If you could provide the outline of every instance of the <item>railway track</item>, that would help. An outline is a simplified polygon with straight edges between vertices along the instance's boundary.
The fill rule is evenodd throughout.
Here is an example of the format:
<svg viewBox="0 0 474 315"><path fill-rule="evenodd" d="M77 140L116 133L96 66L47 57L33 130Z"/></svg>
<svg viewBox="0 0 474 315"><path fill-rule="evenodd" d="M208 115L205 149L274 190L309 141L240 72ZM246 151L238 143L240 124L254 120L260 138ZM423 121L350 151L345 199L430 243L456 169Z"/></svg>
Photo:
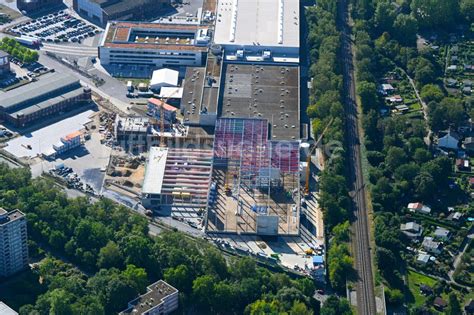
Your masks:
<svg viewBox="0 0 474 315"><path fill-rule="evenodd" d="M345 94L346 132L348 156L350 188L353 207L354 220L352 225L353 233L352 241L355 258L355 266L357 271L358 277L356 285L358 314L363 315L369 315L376 314L376 308L372 267L372 262L370 250L370 243L368 217L366 202L365 186L363 177L361 160L360 139L358 121L358 110L356 100L356 94L353 61L351 31L349 20L348 4L346 0L342 0L338 2L338 22L341 32L341 56L343 64L343 81Z"/></svg>

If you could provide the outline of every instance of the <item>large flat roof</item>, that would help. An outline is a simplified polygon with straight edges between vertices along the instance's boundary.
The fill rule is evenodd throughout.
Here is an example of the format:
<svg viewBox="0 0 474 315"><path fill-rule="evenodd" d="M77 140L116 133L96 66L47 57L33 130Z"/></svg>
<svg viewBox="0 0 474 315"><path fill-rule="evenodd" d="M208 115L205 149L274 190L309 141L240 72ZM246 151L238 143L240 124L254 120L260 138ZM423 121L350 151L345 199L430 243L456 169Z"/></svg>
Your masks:
<svg viewBox="0 0 474 315"><path fill-rule="evenodd" d="M112 21L107 24L103 41L101 45L106 48L130 48L168 50L189 50L206 51L208 46L199 46L195 45L195 34L200 27L192 24L168 24L141 22ZM193 38L188 41L187 40L191 33Z"/></svg>
<svg viewBox="0 0 474 315"><path fill-rule="evenodd" d="M160 194L164 176L168 151L168 148L151 147L149 153L148 161L146 167L144 180L142 189L142 193L147 194Z"/></svg>
<svg viewBox="0 0 474 315"><path fill-rule="evenodd" d="M229 45L253 45L270 46L293 47L299 47L299 30L300 26L299 11L299 0L219 0L218 2L216 26L215 31L214 42L218 44Z"/></svg>
<svg viewBox="0 0 474 315"><path fill-rule="evenodd" d="M268 120L270 124L270 140L296 140L300 139L299 72L299 68L295 66L256 65L236 64L224 64L223 76L225 76L221 108L222 117L237 118L263 118Z"/></svg>
<svg viewBox="0 0 474 315"><path fill-rule="evenodd" d="M42 96L66 86L76 83L80 88L79 80L70 75L62 73L55 73L41 76L38 81L32 82L15 89L9 91L3 94L0 94L0 107L7 109L16 105ZM30 106L34 105L32 102ZM55 95L51 97L57 96Z"/></svg>

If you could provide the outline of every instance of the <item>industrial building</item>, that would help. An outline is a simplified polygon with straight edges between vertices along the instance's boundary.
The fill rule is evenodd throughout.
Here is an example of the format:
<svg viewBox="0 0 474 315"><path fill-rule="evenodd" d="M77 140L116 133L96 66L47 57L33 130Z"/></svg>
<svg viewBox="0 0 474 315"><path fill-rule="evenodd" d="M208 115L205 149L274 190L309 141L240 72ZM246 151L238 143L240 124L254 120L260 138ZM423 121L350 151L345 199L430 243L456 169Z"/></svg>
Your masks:
<svg viewBox="0 0 474 315"><path fill-rule="evenodd" d="M166 7L170 5L170 0L137 0L133 1L121 0L73 0L73 7L75 11L85 18L99 25L106 25L108 21L115 20L143 20L155 16Z"/></svg>
<svg viewBox="0 0 474 315"><path fill-rule="evenodd" d="M164 281L160 280L147 287L147 292L128 303L128 308L125 310L119 313L119 315L155 315L162 314L164 315L169 314L178 308L179 304L179 291Z"/></svg>
<svg viewBox="0 0 474 315"><path fill-rule="evenodd" d="M34 13L43 9L61 5L63 4L63 0L17 0L17 6L18 10L27 12L28 14L33 13Z"/></svg>
<svg viewBox="0 0 474 315"><path fill-rule="evenodd" d="M0 277L7 277L28 267L28 256L27 233L27 222L24 214L18 210L14 210L9 212L2 208L0 208Z"/></svg>
<svg viewBox="0 0 474 315"><path fill-rule="evenodd" d="M149 153L142 190L142 205L147 208L164 210L162 206L187 206L191 208L206 208L208 201L208 194L211 180L213 153L212 150L206 149L172 148L151 147Z"/></svg>
<svg viewBox="0 0 474 315"><path fill-rule="evenodd" d="M214 43L224 48L226 60L237 60L253 62L267 62L299 63L300 18L299 1L293 0L218 0L216 24L215 28Z"/></svg>
<svg viewBox="0 0 474 315"><path fill-rule="evenodd" d="M281 141L269 140L269 121L265 119L251 118L219 118L216 124L214 150L213 181L216 185L216 199L210 201L207 230L211 232L228 232L253 234L265 236L286 235L297 235L299 231L299 210L300 206L299 171L299 141Z"/></svg>
<svg viewBox="0 0 474 315"><path fill-rule="evenodd" d="M158 91L163 87L177 87L178 85L179 73L178 71L166 68L165 68L153 71L152 77L149 85L152 90Z"/></svg>
<svg viewBox="0 0 474 315"><path fill-rule="evenodd" d="M78 79L66 74L51 73L43 76L37 81L22 86L4 93L0 93L0 115L3 120L17 127L24 127L29 126L39 120L54 116L59 113L69 111L88 104L91 99L91 89L82 87Z"/></svg>
<svg viewBox="0 0 474 315"><path fill-rule="evenodd" d="M215 126L218 114L219 95L220 91L222 70L222 64L218 58L212 54L209 54L205 67L191 67L187 68L183 84L183 96L181 100L181 111L184 117L183 124L191 126Z"/></svg>
<svg viewBox="0 0 474 315"><path fill-rule="evenodd" d="M134 66L148 67L150 72L157 68L167 67L192 66L201 66L206 59L208 44L210 40L210 35L208 29L197 25L148 23L132 22L109 22L106 27L105 34L99 47L99 57L103 66L111 68L115 66L123 67Z"/></svg>
<svg viewBox="0 0 474 315"><path fill-rule="evenodd" d="M0 78L10 72L10 65L9 54L1 50L0 51Z"/></svg>
<svg viewBox="0 0 474 315"><path fill-rule="evenodd" d="M82 133L81 131L77 131L64 136L66 137L61 137L60 141L58 143L53 145L54 152L54 156L60 155L68 151L78 147L81 145L81 139Z"/></svg>
<svg viewBox="0 0 474 315"><path fill-rule="evenodd" d="M238 64L224 64L222 77L226 78L221 91L221 107L222 117L237 118L260 118L267 119L270 124L270 136L272 140L297 140L306 135L301 133L300 120L300 93L299 89L300 79L299 66L289 66Z"/></svg>

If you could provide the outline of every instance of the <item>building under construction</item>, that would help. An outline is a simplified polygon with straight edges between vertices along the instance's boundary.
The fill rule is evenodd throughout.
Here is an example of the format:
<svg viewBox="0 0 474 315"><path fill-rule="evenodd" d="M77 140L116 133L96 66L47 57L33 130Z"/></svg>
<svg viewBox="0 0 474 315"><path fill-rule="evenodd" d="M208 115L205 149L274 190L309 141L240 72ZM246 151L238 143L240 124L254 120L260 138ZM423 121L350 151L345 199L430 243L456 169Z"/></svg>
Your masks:
<svg viewBox="0 0 474 315"><path fill-rule="evenodd" d="M149 209L160 209L164 206L184 207L205 209L207 205L212 169L212 163L213 155L212 150L206 149L169 148L155 147L151 147L149 153L142 190L142 202L143 206Z"/></svg>
<svg viewBox="0 0 474 315"><path fill-rule="evenodd" d="M207 230L211 232L231 232L264 235L297 235L299 231L299 202L300 198L299 179L299 141L269 141L269 123L267 119L249 118L222 118L217 120L215 133L213 183L211 190Z"/></svg>

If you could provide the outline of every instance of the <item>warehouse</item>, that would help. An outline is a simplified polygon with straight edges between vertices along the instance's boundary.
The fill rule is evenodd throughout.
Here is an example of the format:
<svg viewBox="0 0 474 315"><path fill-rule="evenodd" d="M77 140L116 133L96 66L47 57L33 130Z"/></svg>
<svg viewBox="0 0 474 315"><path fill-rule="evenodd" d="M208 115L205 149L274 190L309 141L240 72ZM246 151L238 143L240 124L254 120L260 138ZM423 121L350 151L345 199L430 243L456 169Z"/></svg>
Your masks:
<svg viewBox="0 0 474 315"><path fill-rule="evenodd" d="M207 204L212 168L212 150L204 149L169 148L151 147L149 153L148 161L146 167L142 191L142 203L144 207L156 209L163 205L184 206L199 208L205 208Z"/></svg>
<svg viewBox="0 0 474 315"><path fill-rule="evenodd" d="M42 119L55 116L59 113L68 111L90 103L91 97L91 89L82 87L78 79L66 74L51 73L43 76L37 81L22 86L4 93L0 94L0 113L3 120L17 127L26 127Z"/></svg>
<svg viewBox="0 0 474 315"><path fill-rule="evenodd" d="M225 80L223 88L221 90L222 106L222 117L249 118L253 117L266 119L271 123L270 134L272 140L297 140L301 138L300 118L299 67L293 66L258 65L240 64L224 64L223 77Z"/></svg>
<svg viewBox="0 0 474 315"><path fill-rule="evenodd" d="M104 37L99 47L99 57L103 66L110 69L133 66L148 67L149 76L154 69L173 66L175 67L184 66L200 66L206 60L207 48L210 38L207 33L207 29L196 25L164 24L155 23L123 22L112 22L107 24Z"/></svg>
<svg viewBox="0 0 474 315"><path fill-rule="evenodd" d="M299 53L300 24L299 11L299 1L291 0L219 0L218 5L214 43L223 47L226 53L226 59L231 60L240 59L254 62L259 61L287 62L298 63Z"/></svg>
<svg viewBox="0 0 474 315"><path fill-rule="evenodd" d="M73 6L74 10L87 19L99 25L106 25L109 20L141 20L156 16L156 15L170 4L170 0L137 0L133 1L121 0L73 0Z"/></svg>

